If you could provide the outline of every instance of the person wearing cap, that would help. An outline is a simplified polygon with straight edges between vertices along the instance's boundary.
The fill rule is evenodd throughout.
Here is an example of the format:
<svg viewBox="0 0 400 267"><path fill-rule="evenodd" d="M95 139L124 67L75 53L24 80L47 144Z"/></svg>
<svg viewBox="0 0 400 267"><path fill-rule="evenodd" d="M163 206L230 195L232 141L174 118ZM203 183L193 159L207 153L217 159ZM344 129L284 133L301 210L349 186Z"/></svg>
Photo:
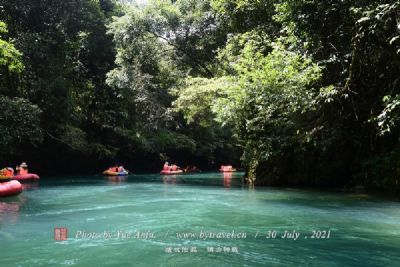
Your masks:
<svg viewBox="0 0 400 267"><path fill-rule="evenodd" d="M20 175L27 175L28 173L28 165L24 162L22 162L19 167L18 170Z"/></svg>

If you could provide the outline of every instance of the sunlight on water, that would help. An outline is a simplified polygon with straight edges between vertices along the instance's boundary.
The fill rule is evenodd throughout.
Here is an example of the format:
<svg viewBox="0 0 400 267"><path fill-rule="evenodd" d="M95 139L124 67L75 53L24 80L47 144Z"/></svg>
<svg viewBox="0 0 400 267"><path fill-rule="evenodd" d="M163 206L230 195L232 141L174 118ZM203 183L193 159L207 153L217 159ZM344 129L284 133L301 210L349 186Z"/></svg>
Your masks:
<svg viewBox="0 0 400 267"><path fill-rule="evenodd" d="M28 184L24 192L16 197L0 199L0 231L1 249L0 266L309 266L396 266L400 261L400 203L382 200L366 195L304 191L291 189L251 188L242 185L240 174L205 173L192 175L171 176L149 175L132 175L127 178L115 177L55 177L42 179L39 184ZM55 241L55 228L65 228L69 232L67 241Z"/></svg>

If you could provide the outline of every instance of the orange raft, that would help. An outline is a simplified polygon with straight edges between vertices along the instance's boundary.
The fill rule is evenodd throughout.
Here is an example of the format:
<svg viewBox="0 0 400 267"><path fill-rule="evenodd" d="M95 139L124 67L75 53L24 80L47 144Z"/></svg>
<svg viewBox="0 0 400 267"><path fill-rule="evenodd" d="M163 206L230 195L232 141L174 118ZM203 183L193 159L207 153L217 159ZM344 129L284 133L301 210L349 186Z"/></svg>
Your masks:
<svg viewBox="0 0 400 267"><path fill-rule="evenodd" d="M103 172L103 175L108 176L127 176L129 173L126 171L117 172L109 170L107 170Z"/></svg>
<svg viewBox="0 0 400 267"><path fill-rule="evenodd" d="M225 165L227 166L222 165L219 170L221 172L236 172L237 170L230 165Z"/></svg>
<svg viewBox="0 0 400 267"><path fill-rule="evenodd" d="M22 192L22 186L20 182L15 180L10 181L1 183L0 184L0 197L6 197L16 195Z"/></svg>

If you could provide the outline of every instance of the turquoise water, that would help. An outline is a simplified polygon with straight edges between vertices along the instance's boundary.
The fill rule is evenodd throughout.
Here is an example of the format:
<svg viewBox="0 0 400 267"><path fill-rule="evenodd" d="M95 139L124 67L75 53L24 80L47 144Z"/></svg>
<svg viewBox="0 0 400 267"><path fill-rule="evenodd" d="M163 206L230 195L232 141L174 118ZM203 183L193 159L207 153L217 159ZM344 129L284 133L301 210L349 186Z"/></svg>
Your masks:
<svg viewBox="0 0 400 267"><path fill-rule="evenodd" d="M212 266L400 266L400 203L379 199L365 195L305 191L293 189L250 188L242 185L240 174L224 175L217 173L174 176L146 175L132 175L127 178L83 177L56 177L43 179L37 184L29 184L24 192L16 197L0 199L0 266ZM55 241L54 228L67 227L69 238L65 241ZM281 238L286 231L301 234L296 238Z"/></svg>

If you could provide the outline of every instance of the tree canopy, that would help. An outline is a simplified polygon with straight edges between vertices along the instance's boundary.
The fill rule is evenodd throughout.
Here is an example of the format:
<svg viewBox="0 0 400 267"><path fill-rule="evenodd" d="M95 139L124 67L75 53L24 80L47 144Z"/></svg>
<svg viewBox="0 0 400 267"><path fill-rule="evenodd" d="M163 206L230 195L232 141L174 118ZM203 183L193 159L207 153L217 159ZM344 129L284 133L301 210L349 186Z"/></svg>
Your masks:
<svg viewBox="0 0 400 267"><path fill-rule="evenodd" d="M50 173L55 165L71 171L98 171L106 165L117 162L126 163L129 168L144 171L157 171L165 159L181 164L195 164L207 169L215 169L219 164L230 163L243 166L250 181L257 184L282 185L355 187L361 185L374 189L398 190L400 171L400 81L400 1L369 1L232 0L150 0L144 5L107 0L57 1L0 1L0 100L2 137L0 160L7 163L23 157Z"/></svg>

